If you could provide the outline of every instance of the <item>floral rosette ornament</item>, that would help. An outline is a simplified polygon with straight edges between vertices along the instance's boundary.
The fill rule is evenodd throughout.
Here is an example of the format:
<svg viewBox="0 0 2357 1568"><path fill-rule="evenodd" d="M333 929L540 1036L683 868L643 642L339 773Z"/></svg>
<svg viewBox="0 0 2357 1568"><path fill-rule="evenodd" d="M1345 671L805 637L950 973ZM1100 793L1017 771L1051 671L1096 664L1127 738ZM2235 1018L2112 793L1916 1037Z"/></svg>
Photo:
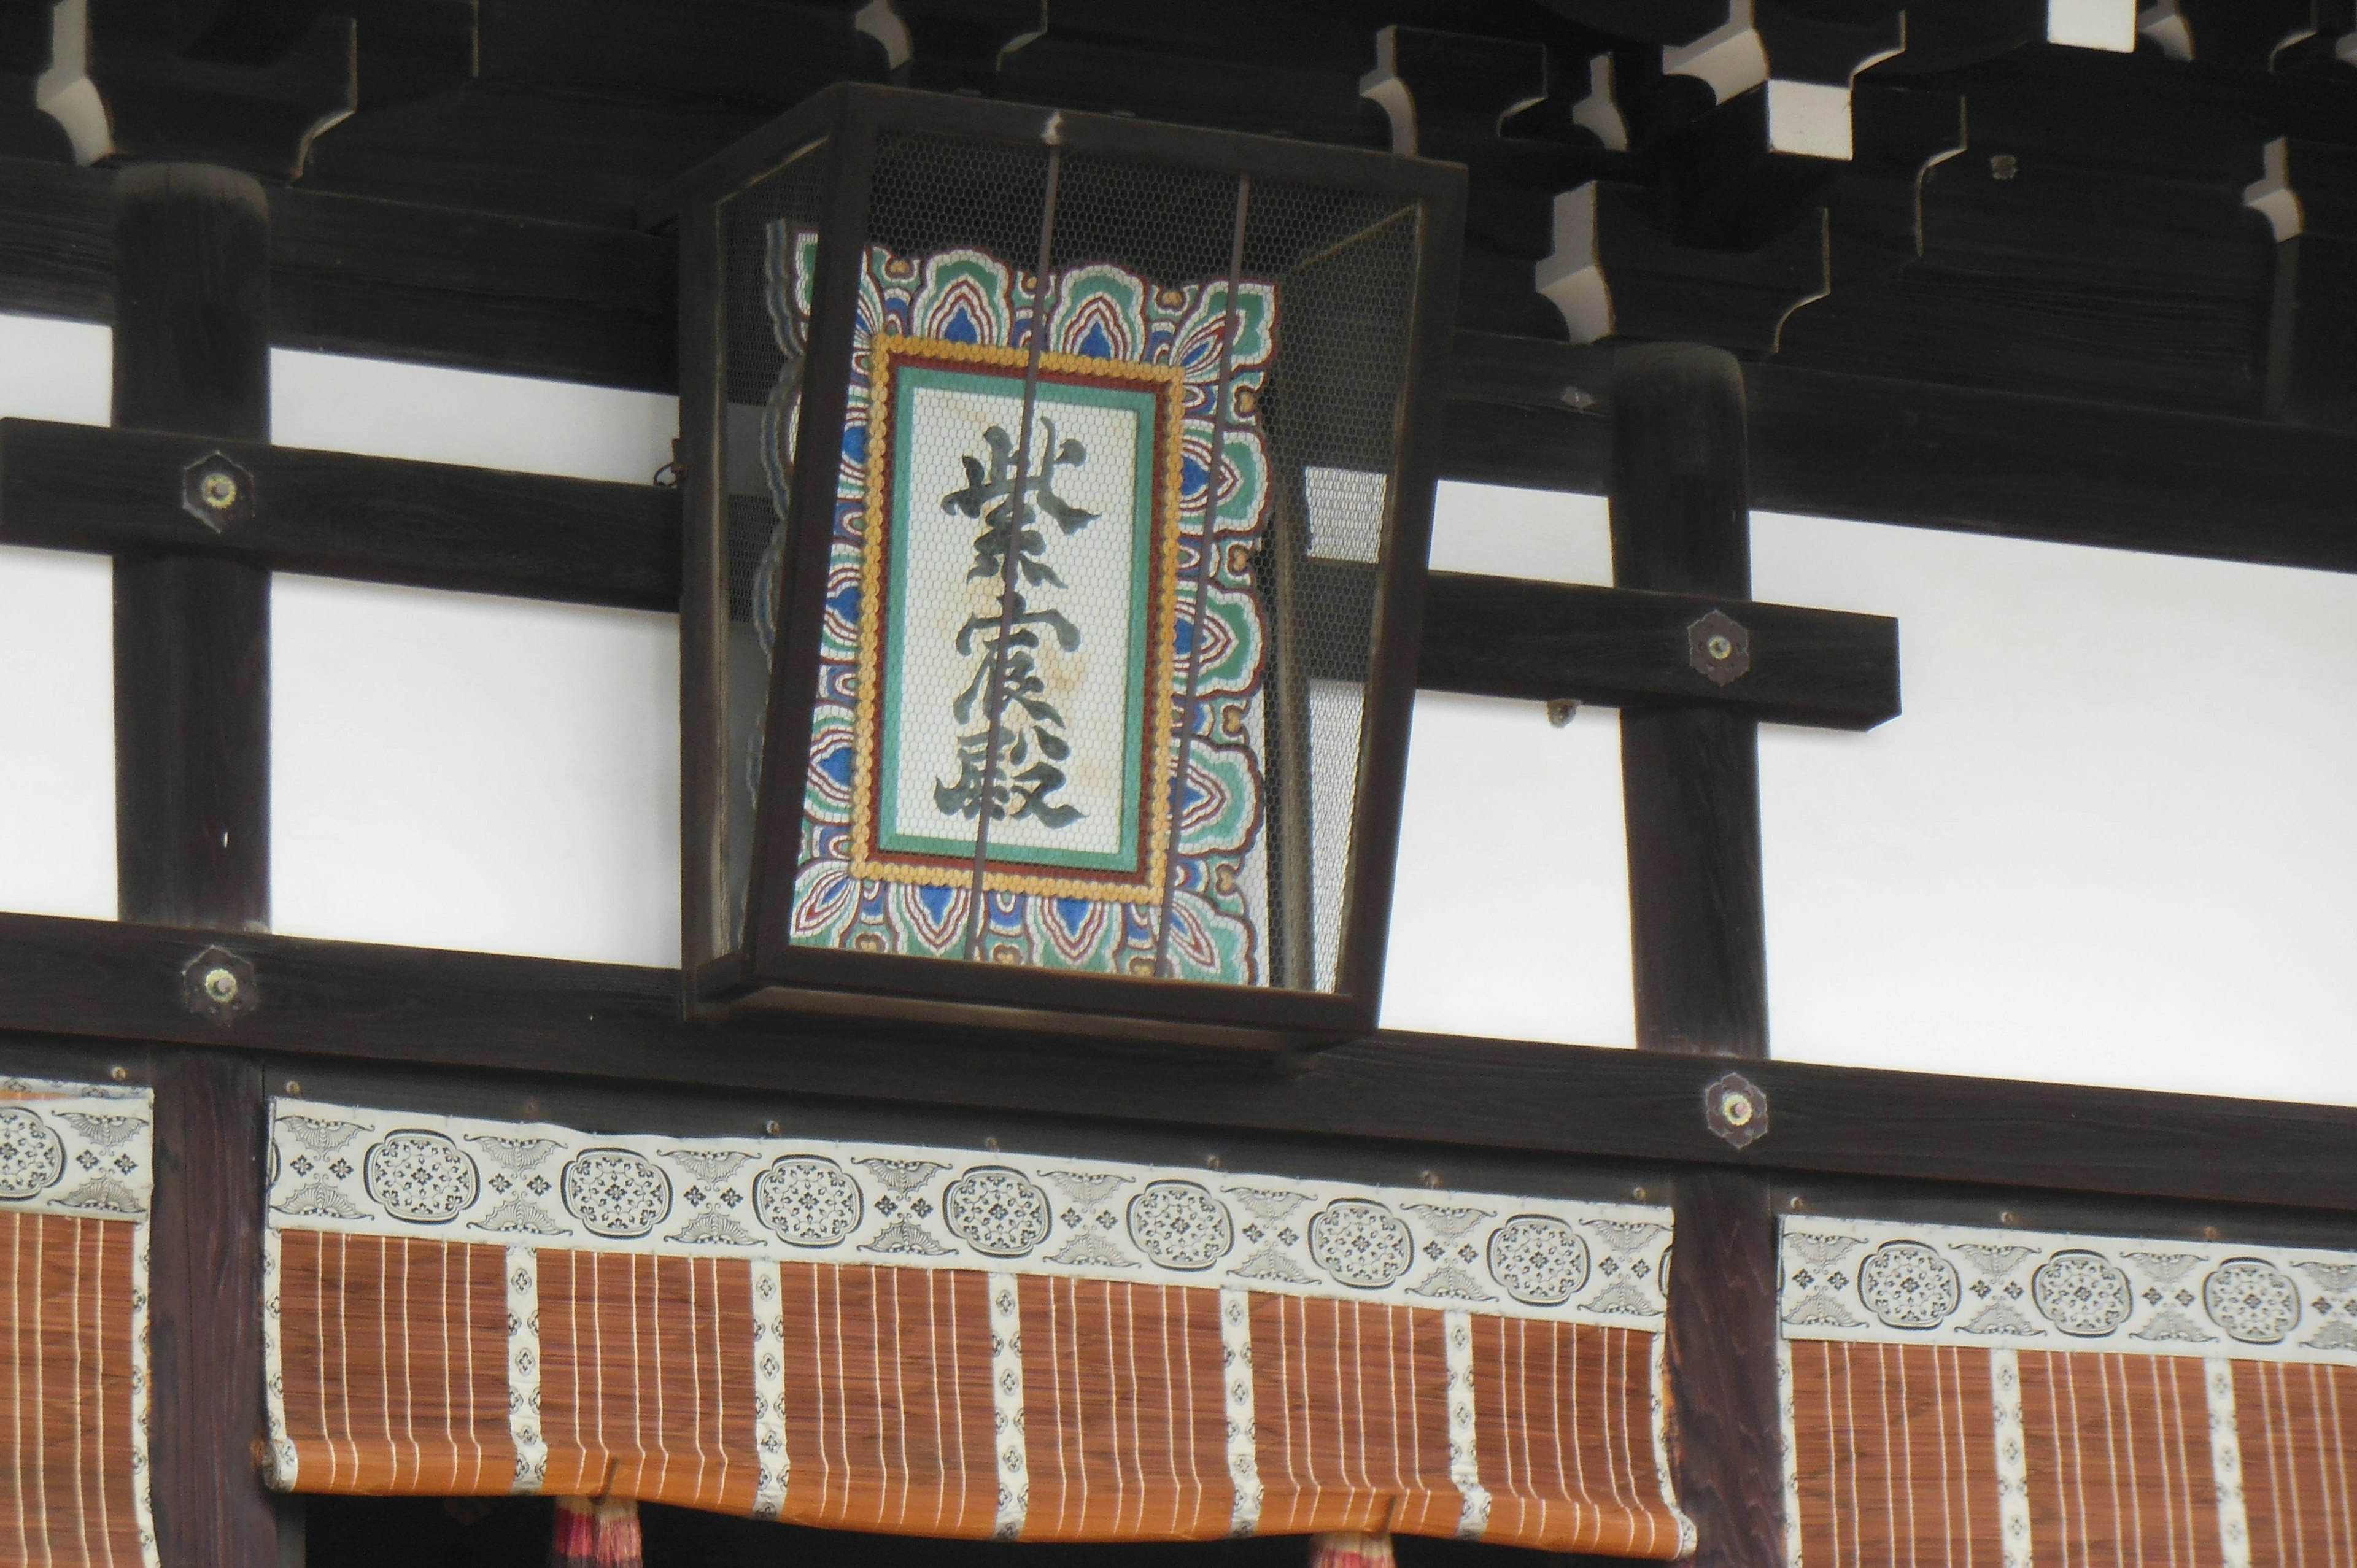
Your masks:
<svg viewBox="0 0 2357 1568"><path fill-rule="evenodd" d="M1161 284L1103 262L1053 273L1033 395L1023 395L1038 328L1035 280L972 248L909 257L870 247L860 285L837 481L791 929L795 944L935 958L972 957L1015 965L1138 975L1182 978L1250 985L1267 976L1262 775L1265 628L1254 572L1265 535L1271 475L1257 410L1275 345L1275 290L1246 280L1231 306L1226 279ZM770 401L769 452L787 456L818 245L813 231L780 223L770 229L765 293L786 366ZM972 909L975 832L988 834L981 918ZM772 605L782 542L773 538L756 603ZM785 516L787 461L770 462L771 499Z"/></svg>

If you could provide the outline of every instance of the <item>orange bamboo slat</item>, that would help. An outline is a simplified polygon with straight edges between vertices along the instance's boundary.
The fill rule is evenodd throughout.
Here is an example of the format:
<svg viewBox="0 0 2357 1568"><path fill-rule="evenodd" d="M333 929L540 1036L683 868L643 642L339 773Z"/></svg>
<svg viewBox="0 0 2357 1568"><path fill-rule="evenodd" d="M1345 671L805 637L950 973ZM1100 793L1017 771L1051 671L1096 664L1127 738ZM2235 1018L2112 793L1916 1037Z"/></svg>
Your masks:
<svg viewBox="0 0 2357 1568"><path fill-rule="evenodd" d="M638 1139L283 1101L274 1113L268 1325L274 1482L299 1491L447 1494L528 1491L669 1503L839 1529L931 1536L1076 1541L1206 1540L1243 1533L1416 1533L1667 1560L1693 1544L1665 1480L1658 1279L1668 1240L1667 1212L1637 1207L1159 1169L1105 1162L792 1140Z"/></svg>

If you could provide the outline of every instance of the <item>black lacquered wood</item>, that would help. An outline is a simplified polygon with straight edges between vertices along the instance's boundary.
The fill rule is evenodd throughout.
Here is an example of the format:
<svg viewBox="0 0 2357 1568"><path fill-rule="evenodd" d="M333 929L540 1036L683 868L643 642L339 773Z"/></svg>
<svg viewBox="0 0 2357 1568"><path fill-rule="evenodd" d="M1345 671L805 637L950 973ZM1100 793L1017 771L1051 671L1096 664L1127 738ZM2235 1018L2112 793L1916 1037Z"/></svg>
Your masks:
<svg viewBox="0 0 2357 1568"><path fill-rule="evenodd" d="M1249 1128L1281 1135L1580 1155L2324 1209L2357 1209L2357 1109L2038 1083L1389 1031L1289 1060L1099 1039L1088 1049L1030 1031L858 1028L847 1023L749 1015L718 1025L682 1020L676 971L258 935L227 939L255 968L263 1004L221 1031L183 1005L180 971L192 953L189 932L131 924L0 913L0 1028L37 1049L81 1043L86 1060L113 1062L124 1041L265 1049L301 1058L396 1063L428 1078L488 1069L620 1083L696 1085L760 1096L1003 1109L1106 1121ZM1702 1115L1703 1087L1736 1065L1770 1097L1773 1133L1739 1153L1708 1132Z"/></svg>
<svg viewBox="0 0 2357 1568"><path fill-rule="evenodd" d="M269 914L269 573L220 553L183 553L167 547L126 550L115 560L114 683L119 905L124 918L229 933L266 929ZM258 1068L220 1052L195 1052L168 1063L156 1081L155 1225L149 1272L155 1374L150 1472L159 1548L165 1562L276 1568L281 1548L277 1512L253 1466L253 1445L262 1436L260 1082ZM116 424L212 437L266 440L269 424L269 209L258 181L203 166L162 165L130 168L117 181L113 405ZM183 933L183 967L200 941Z"/></svg>
<svg viewBox="0 0 2357 1568"><path fill-rule="evenodd" d="M2357 462L2357 440L2345 433L2227 413L1937 381L1931 355L1911 373L1859 373L1821 355L1806 368L1772 360L1749 365L1755 500L1781 511L2336 570L2357 570L2357 539L2342 507L2344 477ZM276 343L657 391L676 390L673 239L537 217L325 193L296 186L273 195ZM1491 330L1457 335L1439 468L1445 478L1601 493L1611 470L1609 378L1596 372L1600 351L1529 336ZM100 321L112 310L111 172L0 158L0 306Z"/></svg>
<svg viewBox="0 0 2357 1568"><path fill-rule="evenodd" d="M270 446L265 443L12 419L0 421L0 542L79 550L195 553L291 571L363 580L651 609L674 609L679 597L679 497L673 489ZM181 505L186 468L218 452L253 480L250 511L210 527Z"/></svg>
<svg viewBox="0 0 2357 1568"><path fill-rule="evenodd" d="M239 1568L283 1568L279 1507L260 1484L256 1449L264 1430L261 1299L264 1212L264 1089L259 1061L214 1048L164 1054L156 1064L155 1198L149 1245L149 1336L154 1383L149 1413L150 1477L159 1545L164 1563L216 1563Z"/></svg>
<svg viewBox="0 0 2357 1568"><path fill-rule="evenodd" d="M1757 1058L1767 1056L1766 972L1755 717L1724 709L1638 706L1623 710L1620 725L1638 1041L1641 1051ZM1766 1177L1754 1173L1681 1172L1672 1186L1678 1239L1667 1330L1670 1395L1681 1434L1674 1462L1679 1493L1700 1534L1698 1563L1712 1568L1771 1568L1784 1560L1774 1223ZM1670 344L1624 348L1615 355L1612 540L1616 580L1633 588L1747 596L1750 583L1745 387L1733 355L1711 347ZM1688 1113L1707 1126L1700 1092Z"/></svg>
<svg viewBox="0 0 2357 1568"><path fill-rule="evenodd" d="M1672 1182L1676 1224L1674 1266L1669 1269L1667 1370L1676 1416L1672 1460L1682 1506L1696 1524L1699 1549L1694 1562L1715 1568L1778 1568L1785 1563L1781 1444L1778 1381L1777 1230L1770 1183L1762 1174L1733 1171L1683 1171Z"/></svg>
<svg viewBox="0 0 2357 1568"><path fill-rule="evenodd" d="M1647 1047L1755 1058L1767 1054L1767 1016L1755 718L1727 711L1667 707L1625 709L1620 725L1640 1044ZM1616 376L1615 471L1611 507L1616 581L1627 586L1686 593L1748 596L1749 576L1744 387L1733 357L1718 350L1674 345L1622 349Z"/></svg>
<svg viewBox="0 0 2357 1568"><path fill-rule="evenodd" d="M689 452L680 489L40 421L0 419L0 542L103 553L171 549L320 575L643 609L673 609L681 603L680 508L714 459ZM1415 685L1422 690L1544 701L1565 697L1611 707L1663 699L1729 705L1769 722L1867 729L1900 711L1897 622L1884 618L1726 598L1437 572L1428 577ZM253 514L216 532L179 505L187 465L219 452L254 479ZM1751 632L1751 671L1728 685L1714 684L1692 666L1687 627L1713 608L1732 616ZM1308 562L1303 596L1334 615L1365 602L1363 564ZM1355 674L1313 663L1312 675ZM716 556L688 569L717 572Z"/></svg>
<svg viewBox="0 0 2357 1568"><path fill-rule="evenodd" d="M1763 721L1864 731L1900 712L1899 622L1889 618L1763 604L1743 598L1552 583L1453 573L1434 573L1426 585L1423 649L1415 682L1421 690L1541 700L1566 698L1623 709L1669 702L1709 704ZM1713 611L1730 617L1749 633L1749 669L1727 683L1714 682L1695 665L1690 628Z"/></svg>
<svg viewBox="0 0 2357 1568"><path fill-rule="evenodd" d="M228 559L137 550L118 557L115 585L117 862L121 912L129 918L236 929L268 924L268 591L266 573ZM201 166L157 165L127 170L117 182L114 413L116 424L208 435L263 439L268 432L268 209L260 184L247 176Z"/></svg>

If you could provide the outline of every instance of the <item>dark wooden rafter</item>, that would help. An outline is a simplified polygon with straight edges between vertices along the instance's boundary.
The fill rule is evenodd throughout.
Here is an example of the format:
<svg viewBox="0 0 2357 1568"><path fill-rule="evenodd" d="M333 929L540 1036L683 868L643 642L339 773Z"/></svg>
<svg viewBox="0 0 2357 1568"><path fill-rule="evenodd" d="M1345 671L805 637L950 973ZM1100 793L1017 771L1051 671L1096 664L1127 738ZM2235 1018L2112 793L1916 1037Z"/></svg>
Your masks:
<svg viewBox="0 0 2357 1568"><path fill-rule="evenodd" d="M2357 467L2357 439L2335 429L1791 367L1773 360L1746 367L1756 501L1763 508L1808 514L2342 571L2357 569L2357 535L2342 502L2345 476ZM572 225L500 219L290 190L274 197L274 337L279 344L659 390L674 384L670 240ZM1598 350L1532 338L1460 332L1454 361L1442 470L1455 479L1602 493L1610 472L1610 400ZM109 174L0 160L0 306L101 320L112 312Z"/></svg>
<svg viewBox="0 0 2357 1568"><path fill-rule="evenodd" d="M1631 194L1598 241L1624 336L1718 341L1750 352L1758 499L1779 509L2348 569L2337 496L2357 403L2335 388L2344 322L2336 206L2357 135L2357 83L2334 56L2341 23L2321 15L2307 38L2267 7L2178 6L2133 55L2046 45L2042 3L1945 0L1906 6L1905 48L1887 59L1897 5L1747 7L1768 80L1849 95L1846 159L1788 152L1769 123L1770 86L1735 91L1691 56L1735 16L1723 0L1653 6L1602 0L1229 7L1210 17L1120 5L899 5L900 37L871 9L687 0L656 22L622 0L580 11L534 0L402 5L354 4L360 94L351 115L318 133L302 175L274 194L276 341L654 388L672 382L672 242L630 226L645 191L826 81L893 73L1014 97L1372 145L1399 137L1398 103L1420 147L1472 169L1463 358L1448 445L1451 475L1598 490L1606 484L1601 424L1550 403L1497 412L1490 381L1541 381L1566 352L1566 320L1532 285L1557 242L1553 203L1588 183ZM0 290L12 306L105 316L105 174L25 157L0 170ZM207 46L251 86L273 40L296 59L300 5L276 34ZM1717 196L1734 168L1741 192L1775 192L1766 220ZM1399 91L1382 104L1361 94L1387 68Z"/></svg>

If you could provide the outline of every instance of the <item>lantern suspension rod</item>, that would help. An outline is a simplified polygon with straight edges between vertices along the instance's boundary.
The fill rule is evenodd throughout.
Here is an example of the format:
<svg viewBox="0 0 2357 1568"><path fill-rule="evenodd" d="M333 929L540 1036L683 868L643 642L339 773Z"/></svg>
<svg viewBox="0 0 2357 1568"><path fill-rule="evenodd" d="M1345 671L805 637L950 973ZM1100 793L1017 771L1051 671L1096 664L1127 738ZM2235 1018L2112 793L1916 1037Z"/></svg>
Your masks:
<svg viewBox="0 0 2357 1568"><path fill-rule="evenodd" d="M1042 351L1049 317L1052 245L1061 172L1060 114L1051 114L1042 134L1049 148L1033 291L1033 314L1023 391L1021 420L1009 492L1005 503L1010 533L1003 553L999 618L991 660L989 724L980 789L970 897L963 957L974 960L986 895L985 886L990 825L996 811L1009 641L1014 630L1017 575Z"/></svg>
<svg viewBox="0 0 2357 1568"><path fill-rule="evenodd" d="M1232 238L1219 374L1217 381L1196 575L1197 594L1191 615L1188 671L1176 768L1169 785L1169 824L1165 879L1156 940L1154 973L1168 976L1171 917L1183 817L1183 804L1194 733L1193 714L1200 684L1203 624L1214 548L1219 478L1224 462L1224 442L1236 338L1240 321L1239 299L1243 250L1251 200L1251 176L1239 177Z"/></svg>

